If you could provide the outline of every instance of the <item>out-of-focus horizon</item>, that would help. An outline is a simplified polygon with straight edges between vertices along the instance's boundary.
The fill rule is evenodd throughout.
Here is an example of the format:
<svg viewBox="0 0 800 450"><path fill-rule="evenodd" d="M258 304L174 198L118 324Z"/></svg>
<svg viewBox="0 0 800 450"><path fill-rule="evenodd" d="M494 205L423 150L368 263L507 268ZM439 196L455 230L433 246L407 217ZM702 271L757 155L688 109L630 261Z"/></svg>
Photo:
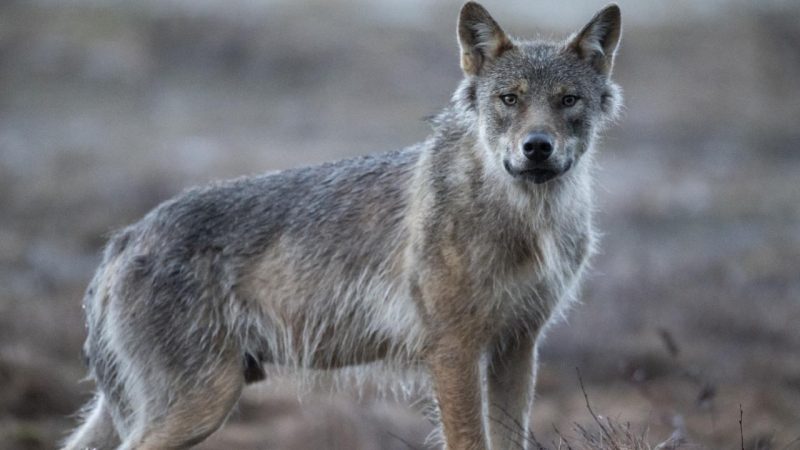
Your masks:
<svg viewBox="0 0 800 450"><path fill-rule="evenodd" d="M69 1L21 0L0 3L0 379L0 448L49 449L75 422L71 416L92 391L79 357L84 331L80 301L108 232L134 221L162 201L197 183L405 147L425 138L429 129L422 119L445 105L461 77L454 26L461 2L336 0ZM579 367L595 411L648 430L654 444L682 426L689 440L709 448L739 448L739 404L747 449L781 449L800 434L800 187L800 2L777 1L621 1L624 32L614 75L625 91L626 111L598 147L598 224L604 235L582 298L565 323L553 326L544 344L534 417L536 439L546 444L559 441L553 427L568 435L574 423L593 427L574 370ZM363 449L421 448L430 426L415 407L365 396L310 394L301 405L284 390L263 386L248 391L230 422L200 448ZM505 30L518 37L563 38L583 25L606 1L482 1Z"/></svg>

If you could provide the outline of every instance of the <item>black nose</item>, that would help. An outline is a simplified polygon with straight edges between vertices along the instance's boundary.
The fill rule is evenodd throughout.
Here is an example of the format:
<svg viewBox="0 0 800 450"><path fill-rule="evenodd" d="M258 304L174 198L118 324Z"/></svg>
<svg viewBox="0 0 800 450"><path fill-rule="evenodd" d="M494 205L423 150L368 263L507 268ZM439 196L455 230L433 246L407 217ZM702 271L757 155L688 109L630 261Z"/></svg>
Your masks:
<svg viewBox="0 0 800 450"><path fill-rule="evenodd" d="M523 154L529 159L535 162L542 162L548 159L553 152L553 141L551 136L548 133L534 132L527 135L522 145Z"/></svg>

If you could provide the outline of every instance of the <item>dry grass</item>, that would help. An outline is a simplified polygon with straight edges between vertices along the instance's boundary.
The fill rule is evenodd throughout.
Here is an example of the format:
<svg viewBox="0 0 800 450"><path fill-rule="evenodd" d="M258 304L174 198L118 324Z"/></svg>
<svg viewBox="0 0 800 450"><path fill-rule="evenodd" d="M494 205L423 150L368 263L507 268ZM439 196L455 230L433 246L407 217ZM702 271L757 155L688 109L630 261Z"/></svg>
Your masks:
<svg viewBox="0 0 800 450"><path fill-rule="evenodd" d="M652 445L648 434L649 428L644 426L637 429L629 422L622 423L609 417L600 416L595 412L586 389L579 369L576 369L578 382L585 401L585 408L593 420L591 425L573 423L571 430L565 434L553 424L553 431L556 438L546 445L538 440L532 430L526 436L520 423L514 421L516 428L509 430L517 434L517 443L521 450L525 442L531 450L676 450L680 448L687 449L702 447L689 444L682 418L675 416L674 423L675 429L669 438L658 444ZM500 408L495 406L497 413L490 418L493 423L508 427L495 416L500 415L509 418L507 412Z"/></svg>

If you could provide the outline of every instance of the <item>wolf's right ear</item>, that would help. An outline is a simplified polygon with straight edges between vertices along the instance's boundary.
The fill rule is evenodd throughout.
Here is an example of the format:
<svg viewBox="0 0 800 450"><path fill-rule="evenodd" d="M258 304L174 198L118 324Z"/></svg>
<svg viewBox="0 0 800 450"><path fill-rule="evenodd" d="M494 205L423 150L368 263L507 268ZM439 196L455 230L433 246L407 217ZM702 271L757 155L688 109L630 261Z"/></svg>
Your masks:
<svg viewBox="0 0 800 450"><path fill-rule="evenodd" d="M577 53L579 57L590 62L599 72L606 75L610 75L621 34L621 15L619 7L612 3L599 11L581 31L571 39L568 48Z"/></svg>
<svg viewBox="0 0 800 450"><path fill-rule="evenodd" d="M483 6L475 2L470 1L463 6L460 13L458 24L458 35L461 53L461 67L465 74L469 76L478 75L486 64L497 58L504 52L514 47L508 37Z"/></svg>

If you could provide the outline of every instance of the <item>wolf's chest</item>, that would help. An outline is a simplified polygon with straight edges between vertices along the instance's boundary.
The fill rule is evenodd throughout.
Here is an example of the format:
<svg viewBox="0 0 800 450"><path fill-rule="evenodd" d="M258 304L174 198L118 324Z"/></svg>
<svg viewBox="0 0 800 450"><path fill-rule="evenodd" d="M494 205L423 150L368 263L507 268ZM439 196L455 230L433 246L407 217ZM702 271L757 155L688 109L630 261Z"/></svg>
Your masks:
<svg viewBox="0 0 800 450"><path fill-rule="evenodd" d="M567 229L547 229L538 231L531 244L530 258L520 265L507 273L495 287L494 294L497 307L515 320L529 321L543 324L554 313L573 300L584 268L591 253L594 239L591 228L588 224L584 227Z"/></svg>

